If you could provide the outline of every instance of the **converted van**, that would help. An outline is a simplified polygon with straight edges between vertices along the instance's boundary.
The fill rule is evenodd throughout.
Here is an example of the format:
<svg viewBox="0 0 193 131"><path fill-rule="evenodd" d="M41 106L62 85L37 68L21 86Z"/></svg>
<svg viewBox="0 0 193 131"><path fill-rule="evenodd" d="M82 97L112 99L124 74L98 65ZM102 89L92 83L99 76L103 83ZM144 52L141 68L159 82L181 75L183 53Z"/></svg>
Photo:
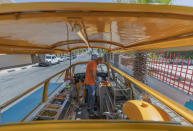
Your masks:
<svg viewBox="0 0 193 131"><path fill-rule="evenodd" d="M58 63L57 57L54 55L50 55L46 54L46 55L41 54L40 56L39 54L39 66L48 66L53 65Z"/></svg>

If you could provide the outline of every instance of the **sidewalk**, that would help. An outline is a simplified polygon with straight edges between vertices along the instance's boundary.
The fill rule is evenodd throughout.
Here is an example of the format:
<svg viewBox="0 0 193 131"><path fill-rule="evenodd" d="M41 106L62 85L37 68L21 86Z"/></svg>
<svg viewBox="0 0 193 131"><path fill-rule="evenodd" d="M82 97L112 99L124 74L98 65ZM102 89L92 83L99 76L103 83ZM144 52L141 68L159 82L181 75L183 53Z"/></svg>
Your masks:
<svg viewBox="0 0 193 131"><path fill-rule="evenodd" d="M32 64L24 66L18 67L13 68L5 69L0 70L0 74L5 74L6 73L18 71L31 68L31 67L39 65L38 64L37 62L36 64Z"/></svg>

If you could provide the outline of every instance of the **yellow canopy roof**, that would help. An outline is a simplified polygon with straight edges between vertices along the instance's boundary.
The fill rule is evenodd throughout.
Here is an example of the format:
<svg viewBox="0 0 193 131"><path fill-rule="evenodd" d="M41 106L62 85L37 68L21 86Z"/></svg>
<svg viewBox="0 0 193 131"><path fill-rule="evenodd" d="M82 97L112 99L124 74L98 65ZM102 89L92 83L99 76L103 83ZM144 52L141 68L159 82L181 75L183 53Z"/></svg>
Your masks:
<svg viewBox="0 0 193 131"><path fill-rule="evenodd" d="M130 51L143 50L178 47L188 47L188 49L193 49L193 7L185 7L165 5L128 4L112 3L81 3L75 2L71 3L67 2L45 2L43 3L24 3L4 4L0 5L0 53L52 53L67 52L74 49L91 47L89 48L102 48L111 51Z"/></svg>

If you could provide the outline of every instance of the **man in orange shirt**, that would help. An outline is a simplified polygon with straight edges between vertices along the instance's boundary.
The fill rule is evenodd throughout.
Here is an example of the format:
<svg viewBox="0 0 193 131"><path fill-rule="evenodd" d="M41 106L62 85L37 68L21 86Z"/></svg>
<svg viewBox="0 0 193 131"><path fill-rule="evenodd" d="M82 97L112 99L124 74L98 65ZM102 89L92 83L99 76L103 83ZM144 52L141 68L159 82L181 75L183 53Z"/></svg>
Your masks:
<svg viewBox="0 0 193 131"><path fill-rule="evenodd" d="M87 97L88 108L90 109L90 114L94 114L94 110L95 98L95 81L97 77L97 65L102 63L103 59L102 61L102 57L100 57L95 60L90 61L87 66L85 78L85 82L84 80L86 90L88 90Z"/></svg>

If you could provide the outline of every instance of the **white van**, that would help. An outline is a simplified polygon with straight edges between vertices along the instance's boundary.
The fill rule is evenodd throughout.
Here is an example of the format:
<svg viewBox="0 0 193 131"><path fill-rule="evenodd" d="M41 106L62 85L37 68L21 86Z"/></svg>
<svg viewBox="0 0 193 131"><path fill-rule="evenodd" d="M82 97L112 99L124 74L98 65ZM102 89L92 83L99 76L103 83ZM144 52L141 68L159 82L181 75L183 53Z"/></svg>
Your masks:
<svg viewBox="0 0 193 131"><path fill-rule="evenodd" d="M48 54L45 55L41 54L43 55L39 55L39 66L49 66L55 64L59 63L58 62L58 61L55 55L46 55Z"/></svg>
<svg viewBox="0 0 193 131"><path fill-rule="evenodd" d="M57 55L51 55L52 57L52 64L58 64L59 62L57 57L55 56Z"/></svg>

